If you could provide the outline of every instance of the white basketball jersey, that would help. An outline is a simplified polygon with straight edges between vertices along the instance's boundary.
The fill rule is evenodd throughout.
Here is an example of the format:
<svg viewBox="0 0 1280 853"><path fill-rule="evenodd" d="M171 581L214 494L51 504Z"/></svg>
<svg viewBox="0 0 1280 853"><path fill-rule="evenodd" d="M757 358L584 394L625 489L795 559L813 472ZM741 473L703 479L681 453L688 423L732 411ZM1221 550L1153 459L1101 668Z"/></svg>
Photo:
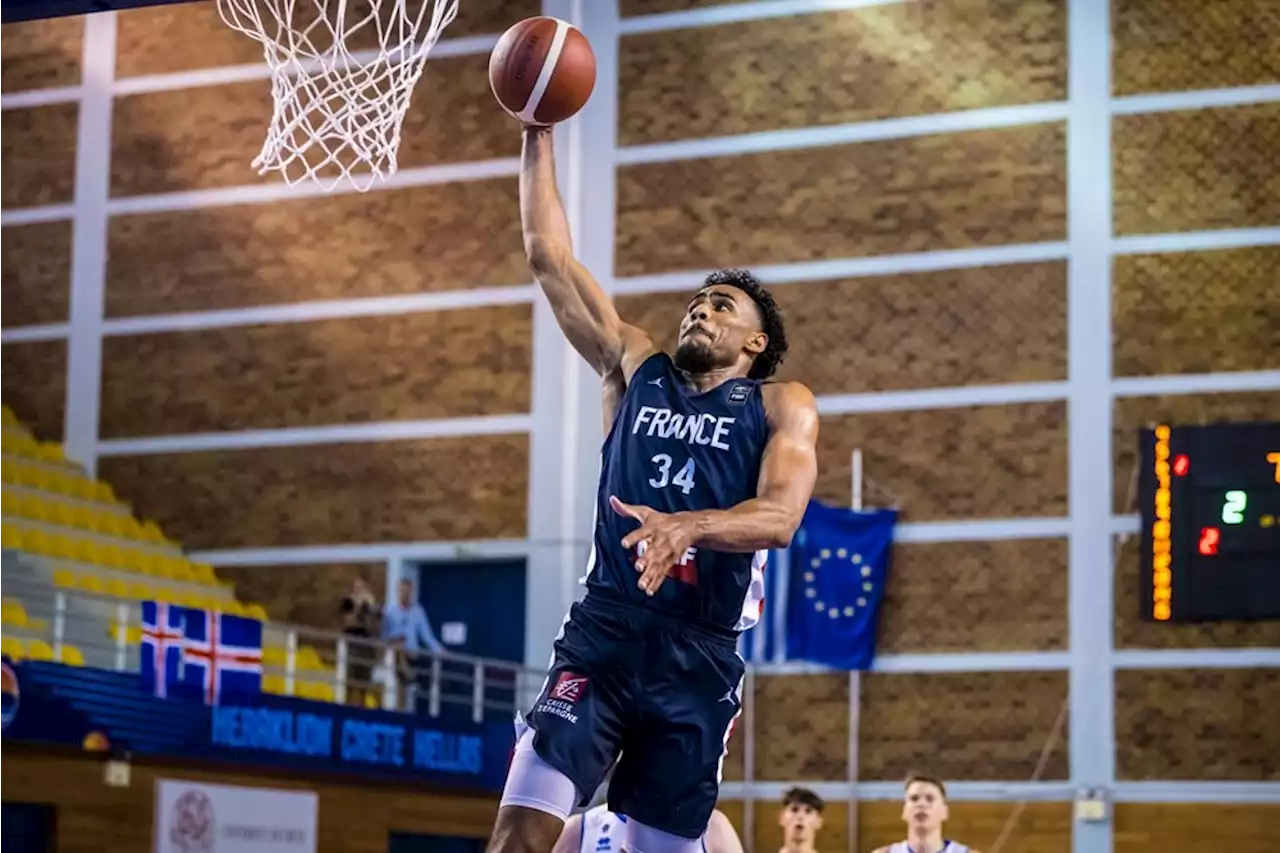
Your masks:
<svg viewBox="0 0 1280 853"><path fill-rule="evenodd" d="M970 848L958 842L947 840L939 853L969 853ZM915 853L906 841L893 844L889 849L889 853Z"/></svg>
<svg viewBox="0 0 1280 853"><path fill-rule="evenodd" d="M626 817L612 813L604 803L583 813L580 832L579 853L620 853L625 835ZM706 849L705 837L701 845L704 853Z"/></svg>
<svg viewBox="0 0 1280 853"><path fill-rule="evenodd" d="M608 810L607 805L601 804L583 813L581 827L579 853L619 853L624 835L625 818L621 818Z"/></svg>

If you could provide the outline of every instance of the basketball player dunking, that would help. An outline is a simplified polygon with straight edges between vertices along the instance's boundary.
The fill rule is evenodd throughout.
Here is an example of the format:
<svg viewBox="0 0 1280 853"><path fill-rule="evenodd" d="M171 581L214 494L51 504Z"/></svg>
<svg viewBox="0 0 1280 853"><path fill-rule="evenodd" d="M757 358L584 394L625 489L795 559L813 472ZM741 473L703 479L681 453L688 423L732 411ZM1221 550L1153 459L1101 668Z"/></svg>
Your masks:
<svg viewBox="0 0 1280 853"><path fill-rule="evenodd" d="M608 810L627 817L625 845L633 853L697 853L716 802L728 732L737 715L744 664L736 653L737 634L757 623L762 605L764 552L787 545L801 521L816 478L817 408L811 391L797 383L767 382L786 351L782 319L773 299L749 273L729 269L711 274L687 304L674 357L659 351L644 332L621 321L610 298L573 256L568 225L555 183L551 130L526 127L519 189L527 256L567 339L604 379L609 432L603 450L594 541L585 599L572 607L554 648L552 665L541 694L523 719L490 847L494 853L549 853L571 809L585 804L615 760L619 761L608 792Z"/></svg>
<svg viewBox="0 0 1280 853"><path fill-rule="evenodd" d="M907 826L907 840L879 848L874 853L979 853L965 845L943 837L943 825L949 816L945 785L941 779L929 775L916 774L908 777L904 786L904 801L902 817Z"/></svg>

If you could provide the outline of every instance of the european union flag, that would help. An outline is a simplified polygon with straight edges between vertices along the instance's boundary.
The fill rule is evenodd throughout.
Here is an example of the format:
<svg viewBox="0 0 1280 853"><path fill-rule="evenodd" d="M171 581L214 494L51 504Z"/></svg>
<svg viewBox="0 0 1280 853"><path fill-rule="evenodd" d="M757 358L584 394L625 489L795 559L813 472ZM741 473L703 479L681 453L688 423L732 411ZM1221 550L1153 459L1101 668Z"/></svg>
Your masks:
<svg viewBox="0 0 1280 853"><path fill-rule="evenodd" d="M145 691L159 697L167 697L172 688L180 683L182 651L185 642L186 608L157 601L143 601L142 606L142 632L140 644L140 661L141 687Z"/></svg>
<svg viewBox="0 0 1280 853"><path fill-rule="evenodd" d="M786 656L790 659L802 659L845 670L869 669L874 657L879 610L887 579L897 510L858 511L829 507L812 500L791 546L786 622Z"/></svg>
<svg viewBox="0 0 1280 853"><path fill-rule="evenodd" d="M192 609L187 611L182 678L184 685L201 690L207 704L218 704L223 697L259 694L261 690L263 625L261 621L228 614Z"/></svg>

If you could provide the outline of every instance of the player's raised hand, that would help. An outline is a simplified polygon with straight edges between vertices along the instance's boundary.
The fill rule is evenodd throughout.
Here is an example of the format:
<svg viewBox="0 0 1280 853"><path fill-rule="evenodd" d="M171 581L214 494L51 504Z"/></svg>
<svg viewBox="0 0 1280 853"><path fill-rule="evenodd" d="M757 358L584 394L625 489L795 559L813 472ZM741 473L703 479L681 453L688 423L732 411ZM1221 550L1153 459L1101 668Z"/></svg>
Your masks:
<svg viewBox="0 0 1280 853"><path fill-rule="evenodd" d="M636 571L642 574L637 585L648 595L654 595L678 561L682 558L693 543L694 532L685 515L664 513L642 505L631 505L623 502L615 496L610 496L610 506L619 514L640 521L640 526L622 539L621 544L625 549L642 548L635 563Z"/></svg>

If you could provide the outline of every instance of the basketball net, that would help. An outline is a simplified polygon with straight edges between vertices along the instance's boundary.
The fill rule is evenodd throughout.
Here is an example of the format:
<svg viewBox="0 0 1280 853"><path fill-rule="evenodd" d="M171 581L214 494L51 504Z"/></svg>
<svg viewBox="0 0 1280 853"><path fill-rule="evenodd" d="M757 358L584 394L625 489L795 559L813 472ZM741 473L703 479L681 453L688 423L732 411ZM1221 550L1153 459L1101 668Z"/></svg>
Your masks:
<svg viewBox="0 0 1280 853"><path fill-rule="evenodd" d="M327 193L345 180L361 192L396 173L401 127L430 50L457 13L457 0L216 0L223 22L261 43L271 73L274 109L262 149L252 164L261 175L278 171L289 186L311 179Z"/></svg>

